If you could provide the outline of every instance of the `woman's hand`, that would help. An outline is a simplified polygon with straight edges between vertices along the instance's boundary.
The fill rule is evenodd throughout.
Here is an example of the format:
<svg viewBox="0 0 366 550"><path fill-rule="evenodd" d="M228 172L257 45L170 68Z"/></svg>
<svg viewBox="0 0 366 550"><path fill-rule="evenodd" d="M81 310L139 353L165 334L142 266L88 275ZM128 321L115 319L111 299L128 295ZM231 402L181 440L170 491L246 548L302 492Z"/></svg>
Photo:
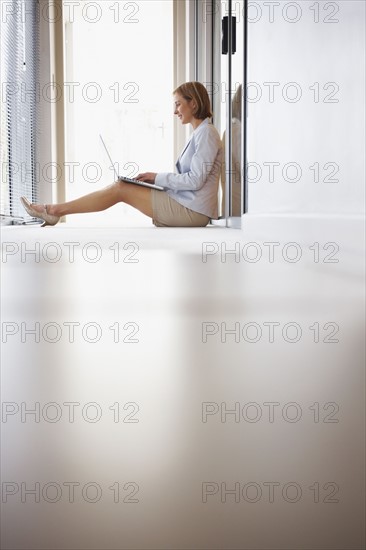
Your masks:
<svg viewBox="0 0 366 550"><path fill-rule="evenodd" d="M135 178L139 181L142 181L147 183L154 184L155 182L155 178L157 174L158 173L147 172L145 173L138 174Z"/></svg>

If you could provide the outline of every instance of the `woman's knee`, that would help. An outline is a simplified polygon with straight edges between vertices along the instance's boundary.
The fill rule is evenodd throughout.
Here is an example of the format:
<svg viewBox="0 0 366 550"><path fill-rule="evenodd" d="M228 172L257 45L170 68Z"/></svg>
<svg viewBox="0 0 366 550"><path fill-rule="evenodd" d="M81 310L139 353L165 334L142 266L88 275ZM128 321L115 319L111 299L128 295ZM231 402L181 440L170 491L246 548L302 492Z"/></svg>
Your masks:
<svg viewBox="0 0 366 550"><path fill-rule="evenodd" d="M116 194L120 201L123 201L126 193L126 185L123 181L117 180L111 186L112 192Z"/></svg>

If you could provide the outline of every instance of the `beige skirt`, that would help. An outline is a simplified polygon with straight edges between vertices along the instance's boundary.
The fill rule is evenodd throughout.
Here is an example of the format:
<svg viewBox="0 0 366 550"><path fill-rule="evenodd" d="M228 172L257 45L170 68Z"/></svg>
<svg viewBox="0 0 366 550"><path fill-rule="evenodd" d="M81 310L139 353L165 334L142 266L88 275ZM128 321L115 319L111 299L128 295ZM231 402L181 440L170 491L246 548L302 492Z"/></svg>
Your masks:
<svg viewBox="0 0 366 550"><path fill-rule="evenodd" d="M210 218L204 214L198 213L180 204L169 196L165 191L160 191L152 189L151 192L151 199L153 214L152 220L154 225L158 227L204 227L209 223Z"/></svg>

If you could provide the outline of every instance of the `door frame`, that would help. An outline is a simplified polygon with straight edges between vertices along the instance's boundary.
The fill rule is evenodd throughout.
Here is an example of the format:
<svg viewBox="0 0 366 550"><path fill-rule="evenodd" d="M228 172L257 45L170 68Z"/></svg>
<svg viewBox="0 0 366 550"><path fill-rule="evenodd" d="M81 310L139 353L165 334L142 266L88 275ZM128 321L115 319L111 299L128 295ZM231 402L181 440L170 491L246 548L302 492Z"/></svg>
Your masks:
<svg viewBox="0 0 366 550"><path fill-rule="evenodd" d="M222 18L221 3L214 0L206 1L194 0L194 9L192 9L192 0L187 0L190 5L191 17L187 37L193 36L195 40L189 40L189 48L194 50L194 54L189 57L194 60L194 67L190 69L190 74L205 85L208 90L214 114L213 123L222 136L224 130L215 114L220 112L221 106L221 93L220 84L226 85L229 92L232 97L231 66L232 47L231 40L231 25L233 13L233 5L232 0L226 0L228 20L228 68L226 76L221 74L221 26ZM213 221L213 224L225 225L226 227L237 228L242 228L242 218L248 211L248 186L246 164L247 166L247 121L248 113L246 97L247 82L248 20L247 16L248 8L248 0L243 0L243 19L238 23L243 25L244 43L238 46L243 47L242 84L243 93L241 99L242 124L241 129L241 188L242 216L233 216L231 212L232 166L232 134L231 130L232 110L232 103L227 101L226 116L225 166L229 167L226 171L227 175L225 183L225 210L218 221Z"/></svg>

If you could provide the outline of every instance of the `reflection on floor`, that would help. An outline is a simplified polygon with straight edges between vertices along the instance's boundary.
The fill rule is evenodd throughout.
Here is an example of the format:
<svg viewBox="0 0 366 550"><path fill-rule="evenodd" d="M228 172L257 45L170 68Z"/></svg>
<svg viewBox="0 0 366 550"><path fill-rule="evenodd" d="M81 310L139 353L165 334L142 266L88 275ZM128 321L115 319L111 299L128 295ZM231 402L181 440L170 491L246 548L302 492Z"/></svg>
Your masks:
<svg viewBox="0 0 366 550"><path fill-rule="evenodd" d="M243 231L214 227L199 229L125 228L60 225L52 228L9 227L2 230L2 545L8 549L223 549L308 549L363 548L364 405L363 342L364 337L362 235L362 221L281 217L247 216Z"/></svg>

